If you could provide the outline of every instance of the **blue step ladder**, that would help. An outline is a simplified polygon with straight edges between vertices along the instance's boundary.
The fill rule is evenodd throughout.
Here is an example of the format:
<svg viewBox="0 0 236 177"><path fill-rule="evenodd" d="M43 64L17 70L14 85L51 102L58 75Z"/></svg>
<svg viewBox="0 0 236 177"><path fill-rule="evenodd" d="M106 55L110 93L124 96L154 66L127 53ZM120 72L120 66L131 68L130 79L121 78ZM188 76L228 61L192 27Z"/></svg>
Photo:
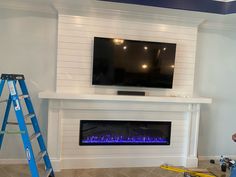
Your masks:
<svg viewBox="0 0 236 177"><path fill-rule="evenodd" d="M43 177L55 177L54 173L49 157L40 129L38 123L30 97L27 88L25 81L24 75L14 74L2 74L0 81L0 99L6 82L7 86L8 84L9 95L8 99L4 100L0 100L0 103L7 103L2 125L0 133L0 150L1 150L4 134L21 134L27 159L32 177L40 177L37 165L37 163L43 159L45 166L45 173ZM37 156L34 155L31 143L37 139L40 149L40 151ZM8 121L9 114L11 106L13 104L14 111L16 116L17 122L12 122ZM19 131L6 131L7 125L15 125L19 126ZM24 115L20 101L24 99L27 108L28 114ZM32 125L34 132L30 137L28 132L27 125ZM21 89L22 94L19 95L17 91L17 84L18 82Z"/></svg>

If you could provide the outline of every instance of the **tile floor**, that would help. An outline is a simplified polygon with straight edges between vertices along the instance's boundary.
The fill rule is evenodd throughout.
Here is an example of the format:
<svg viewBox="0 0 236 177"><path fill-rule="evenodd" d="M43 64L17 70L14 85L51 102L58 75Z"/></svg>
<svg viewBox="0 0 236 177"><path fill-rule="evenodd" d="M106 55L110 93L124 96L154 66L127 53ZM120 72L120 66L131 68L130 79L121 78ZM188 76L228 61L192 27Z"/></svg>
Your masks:
<svg viewBox="0 0 236 177"><path fill-rule="evenodd" d="M63 170L60 172L56 173L56 177L181 177L184 175L182 174L164 170L157 167L150 167L146 168L116 168L110 169L112 168L104 169L90 169L68 170ZM29 177L31 176L27 165L0 165L0 177ZM224 173L220 171L220 167L219 164L214 164L216 165L211 164L207 161L201 161L199 164L199 168L206 168L210 170L215 174L220 177L228 177L229 175L228 173ZM40 172L43 172L43 168L41 166L40 168ZM43 176L42 173L41 176Z"/></svg>

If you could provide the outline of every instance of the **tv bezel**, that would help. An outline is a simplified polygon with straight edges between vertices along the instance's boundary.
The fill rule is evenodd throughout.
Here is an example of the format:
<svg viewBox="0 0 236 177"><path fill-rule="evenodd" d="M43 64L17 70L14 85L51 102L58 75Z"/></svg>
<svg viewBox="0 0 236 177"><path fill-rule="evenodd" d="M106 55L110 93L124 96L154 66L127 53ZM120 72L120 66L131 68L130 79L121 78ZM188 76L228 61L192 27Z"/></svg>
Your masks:
<svg viewBox="0 0 236 177"><path fill-rule="evenodd" d="M146 43L155 43L170 44L175 45L174 67L175 65L176 59L177 43L164 42L154 41L133 40L133 39L116 38L102 37L94 36L93 44L93 48L92 65L91 75L92 85L98 87L116 87L123 88L121 87L128 88L134 88L151 89L173 89L174 76L175 72L175 68L173 68L173 73L172 78L171 87L162 87L152 86L154 87L148 86L134 86L136 85L131 86L127 85L111 84L94 84L93 80L94 70L94 59L95 59L94 55L95 47L94 42L95 44L95 38L106 39L110 39L112 40L117 39L121 39L125 41L143 42Z"/></svg>

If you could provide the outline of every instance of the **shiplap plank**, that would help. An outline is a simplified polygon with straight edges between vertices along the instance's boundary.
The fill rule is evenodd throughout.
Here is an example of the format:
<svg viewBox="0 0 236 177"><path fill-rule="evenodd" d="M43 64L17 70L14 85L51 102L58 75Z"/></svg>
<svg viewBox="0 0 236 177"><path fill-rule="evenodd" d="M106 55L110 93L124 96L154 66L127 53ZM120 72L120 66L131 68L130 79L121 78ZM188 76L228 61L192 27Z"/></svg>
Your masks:
<svg viewBox="0 0 236 177"><path fill-rule="evenodd" d="M81 55L84 56L92 56L92 49L93 50L91 46L87 48L87 47L82 46L81 48L75 49L62 48L58 48L59 51L60 49L60 53L58 54L62 53L60 54L68 54L74 56L78 56L78 57L82 54L87 52L87 55ZM178 51L177 49L176 54L176 58L193 58L194 60L195 54L196 53L188 52ZM91 53L88 53L88 51L91 52Z"/></svg>
<svg viewBox="0 0 236 177"><path fill-rule="evenodd" d="M172 34L172 36L167 34L157 34L157 36L153 37L151 35L149 36L145 34L140 33L140 34L135 33L129 34L120 33L118 36L116 32L112 32L108 33L108 31L105 36L104 33L105 32L95 32L97 33L88 32L78 33L80 34L76 35L72 33L63 33L59 32L59 35L63 35L69 37L77 37L78 41L79 40L84 36L88 36L90 39L92 42L94 37L99 37L116 38L120 38L132 40L139 40L152 41L156 41L170 43L182 43L186 45L192 45L194 48L196 41L196 39L192 40L188 40L181 38L181 36L176 35ZM163 37L163 36L167 36L168 37Z"/></svg>
<svg viewBox="0 0 236 177"><path fill-rule="evenodd" d="M182 125L185 120L184 115L184 113L168 112L158 112L158 115L151 111L145 112L138 112L129 111L131 112L124 111L126 112L116 111L111 111L107 110L103 111L81 110L66 110L64 111L64 115L66 118L65 122L64 120L64 125L79 124L81 120L77 120L76 118L85 119L102 119L105 117L110 117L114 119L120 119L122 116L122 119L129 120L133 120L138 119L148 121L167 121L174 120L173 124L176 125Z"/></svg>
<svg viewBox="0 0 236 177"><path fill-rule="evenodd" d="M136 39L132 37L137 36L139 37L137 38L147 37L152 37L153 35L160 36L164 36L162 35L168 36L167 39L176 40L185 40L191 42L197 40L193 38L192 39L191 35L185 34L167 32L153 31L146 30L138 31L134 29L118 28L113 28L113 29L108 26L101 27L96 29L94 29L94 27L91 29L86 26L86 28L79 30L69 30L59 29L58 33L61 35L74 36L79 36L77 37L84 36L93 36L94 34L101 36L105 35L103 34L105 33L109 35L117 35L118 38L120 33L121 34L125 36L130 36L126 38L131 39ZM115 32L119 29L119 33ZM95 34L93 30L96 30Z"/></svg>
<svg viewBox="0 0 236 177"><path fill-rule="evenodd" d="M58 47L59 49L63 49L76 50L76 51L81 50L90 50L92 45L93 48L93 45L91 41L89 44L81 43L73 43L59 42ZM191 53L189 52L194 53L195 51L195 50L189 47L187 48L182 47L178 47L177 49L179 53Z"/></svg>
<svg viewBox="0 0 236 177"><path fill-rule="evenodd" d="M102 94L113 95L117 94L117 90L126 90L131 91L135 89L135 88L130 87L124 88L122 87L112 86L108 88L104 86L94 86L89 88L85 87L80 87L77 85L73 86L63 86L57 87L57 92L62 93L87 94ZM180 91L175 88L173 88L170 90L172 91L164 89L166 90L160 89L157 93L156 89L154 90L151 88L140 88L139 91L145 91L147 92L146 95L155 96L182 96L191 95L193 90L192 89L192 88L188 90L185 89L183 92L178 92Z"/></svg>
<svg viewBox="0 0 236 177"><path fill-rule="evenodd" d="M193 48L197 47L196 46L195 42L191 42L180 39L176 40L165 38L163 36L147 37L141 38L141 36L138 36L133 39L139 40L152 41L157 41L162 42L163 39L163 42L172 43L177 43L177 49L181 48L185 48L187 50L194 50ZM60 35L58 38L58 42L61 43L76 44L89 44L93 43L94 37L96 36L95 34L92 36L76 36ZM106 35L102 36L98 36L98 37L102 37L115 38L114 33L113 35L111 34L110 36Z"/></svg>
<svg viewBox="0 0 236 177"><path fill-rule="evenodd" d="M106 18L98 18L82 17L78 18L78 16L74 16L68 15L70 16L64 15L60 15L60 16L59 20L60 24L74 24L77 26L75 27L82 27L80 26L84 24L84 25L101 26L101 24L106 24L115 25L119 24L119 26L123 26L129 28L134 28L139 27L145 25L149 27L149 28L154 27L158 28L161 30L166 31L167 28L169 28L169 31L172 30L172 32L176 32L183 33L187 32L192 33L196 33L197 29L195 28L185 26L175 25L171 25L172 28L170 28L170 26L166 24L154 23L149 23L134 21L133 20L131 24L130 21L124 20L113 19L111 20L110 18L104 19ZM60 27L62 25L59 25L59 26Z"/></svg>

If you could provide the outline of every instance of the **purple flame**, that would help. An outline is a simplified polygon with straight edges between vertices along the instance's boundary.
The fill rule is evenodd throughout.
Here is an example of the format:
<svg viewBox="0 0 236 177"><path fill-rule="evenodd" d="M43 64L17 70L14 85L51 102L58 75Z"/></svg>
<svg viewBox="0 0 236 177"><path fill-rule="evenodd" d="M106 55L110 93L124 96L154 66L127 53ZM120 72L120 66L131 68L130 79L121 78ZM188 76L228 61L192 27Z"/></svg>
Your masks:
<svg viewBox="0 0 236 177"><path fill-rule="evenodd" d="M137 137L131 137L115 136L108 135L104 136L95 136L87 137L86 139L82 140L82 143L91 144L113 144L118 143L116 144L128 143L132 144L133 143L142 144L159 143L164 144L168 143L168 140L166 138L158 137L141 136Z"/></svg>

